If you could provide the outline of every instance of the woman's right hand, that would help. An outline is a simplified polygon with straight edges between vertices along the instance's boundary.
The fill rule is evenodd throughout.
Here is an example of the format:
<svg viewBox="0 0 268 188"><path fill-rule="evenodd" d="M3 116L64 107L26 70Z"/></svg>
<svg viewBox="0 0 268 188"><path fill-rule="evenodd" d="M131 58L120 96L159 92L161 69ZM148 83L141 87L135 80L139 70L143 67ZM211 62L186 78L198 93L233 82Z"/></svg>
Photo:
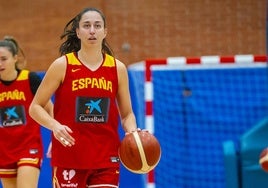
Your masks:
<svg viewBox="0 0 268 188"><path fill-rule="evenodd" d="M75 144L75 140L71 135L72 131L73 132L68 126L59 124L54 127L52 131L54 136L62 145L66 147L67 146L71 147L72 146Z"/></svg>

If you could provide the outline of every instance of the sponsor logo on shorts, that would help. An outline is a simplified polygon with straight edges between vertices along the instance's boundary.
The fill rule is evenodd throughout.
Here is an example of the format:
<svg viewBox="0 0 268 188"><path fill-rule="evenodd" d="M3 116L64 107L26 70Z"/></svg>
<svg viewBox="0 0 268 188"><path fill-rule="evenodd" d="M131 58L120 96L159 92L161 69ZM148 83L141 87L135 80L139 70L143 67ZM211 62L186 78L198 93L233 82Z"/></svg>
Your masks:
<svg viewBox="0 0 268 188"><path fill-rule="evenodd" d="M72 169L70 170L63 170L62 175L63 175L63 179L67 182L65 183L61 183L61 187L76 188L78 187L78 183L72 183L71 181L74 177L76 175L76 171Z"/></svg>
<svg viewBox="0 0 268 188"><path fill-rule="evenodd" d="M37 154L38 153L38 149L30 149L29 152L31 154Z"/></svg>
<svg viewBox="0 0 268 188"><path fill-rule="evenodd" d="M116 163L120 161L119 158L120 157L111 157L110 159L112 163Z"/></svg>

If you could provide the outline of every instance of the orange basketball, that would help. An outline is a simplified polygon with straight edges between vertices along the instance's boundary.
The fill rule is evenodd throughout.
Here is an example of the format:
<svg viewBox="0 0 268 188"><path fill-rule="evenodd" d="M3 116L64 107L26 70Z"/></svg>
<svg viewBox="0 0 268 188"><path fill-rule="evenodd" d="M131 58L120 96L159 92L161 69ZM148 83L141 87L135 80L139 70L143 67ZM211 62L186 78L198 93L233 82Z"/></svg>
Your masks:
<svg viewBox="0 0 268 188"><path fill-rule="evenodd" d="M264 148L261 153L260 155L259 162L259 163L264 171L267 172L268 172L268 148Z"/></svg>
<svg viewBox="0 0 268 188"><path fill-rule="evenodd" d="M161 148L159 143L155 136L150 133L147 131L136 131L134 132L126 135L121 142L121 144L119 148L119 157L121 161L122 164L130 171L134 173L141 174L147 173L155 168L157 164L158 164L161 157Z"/></svg>

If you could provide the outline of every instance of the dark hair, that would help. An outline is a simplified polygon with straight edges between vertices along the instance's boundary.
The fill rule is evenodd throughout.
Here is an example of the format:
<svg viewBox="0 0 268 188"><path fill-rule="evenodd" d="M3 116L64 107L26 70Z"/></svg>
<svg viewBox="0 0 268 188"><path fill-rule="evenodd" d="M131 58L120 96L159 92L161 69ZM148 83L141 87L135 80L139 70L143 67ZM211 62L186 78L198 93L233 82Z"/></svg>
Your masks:
<svg viewBox="0 0 268 188"><path fill-rule="evenodd" d="M101 16L104 22L104 26L106 29L106 19L103 13L99 10L95 8L85 8L77 15L67 23L64 29L64 31L60 38L62 38L60 39L66 38L66 39L61 45L59 49L60 54L63 55L71 52L75 52L79 51L81 46L81 42L79 38L77 37L76 30L79 26L79 22L84 13L88 12L89 11L93 11L98 12ZM106 40L105 37L102 42L102 52L111 55L113 55L113 52Z"/></svg>
<svg viewBox="0 0 268 188"><path fill-rule="evenodd" d="M23 59L21 60L18 56L18 61L16 63L16 67L17 69L21 69L25 66L26 62L26 60L25 55L23 51L18 44L18 43L14 38L14 37L9 36L5 36L3 40L0 41L0 47L4 47L8 49L12 54L13 56L17 55L19 56L21 55Z"/></svg>

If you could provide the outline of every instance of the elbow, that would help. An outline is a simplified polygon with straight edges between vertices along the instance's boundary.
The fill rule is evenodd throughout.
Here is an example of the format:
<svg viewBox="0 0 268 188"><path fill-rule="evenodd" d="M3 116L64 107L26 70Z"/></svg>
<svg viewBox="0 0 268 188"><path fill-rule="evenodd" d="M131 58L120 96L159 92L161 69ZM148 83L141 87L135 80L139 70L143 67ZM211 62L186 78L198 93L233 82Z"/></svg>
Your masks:
<svg viewBox="0 0 268 188"><path fill-rule="evenodd" d="M29 108L28 112L31 117L33 118L34 114L34 104L32 102L29 107Z"/></svg>
<svg viewBox="0 0 268 188"><path fill-rule="evenodd" d="M34 103L34 101L32 101L29 107L28 114L29 112L30 117L34 119L36 115L38 112L38 104Z"/></svg>

